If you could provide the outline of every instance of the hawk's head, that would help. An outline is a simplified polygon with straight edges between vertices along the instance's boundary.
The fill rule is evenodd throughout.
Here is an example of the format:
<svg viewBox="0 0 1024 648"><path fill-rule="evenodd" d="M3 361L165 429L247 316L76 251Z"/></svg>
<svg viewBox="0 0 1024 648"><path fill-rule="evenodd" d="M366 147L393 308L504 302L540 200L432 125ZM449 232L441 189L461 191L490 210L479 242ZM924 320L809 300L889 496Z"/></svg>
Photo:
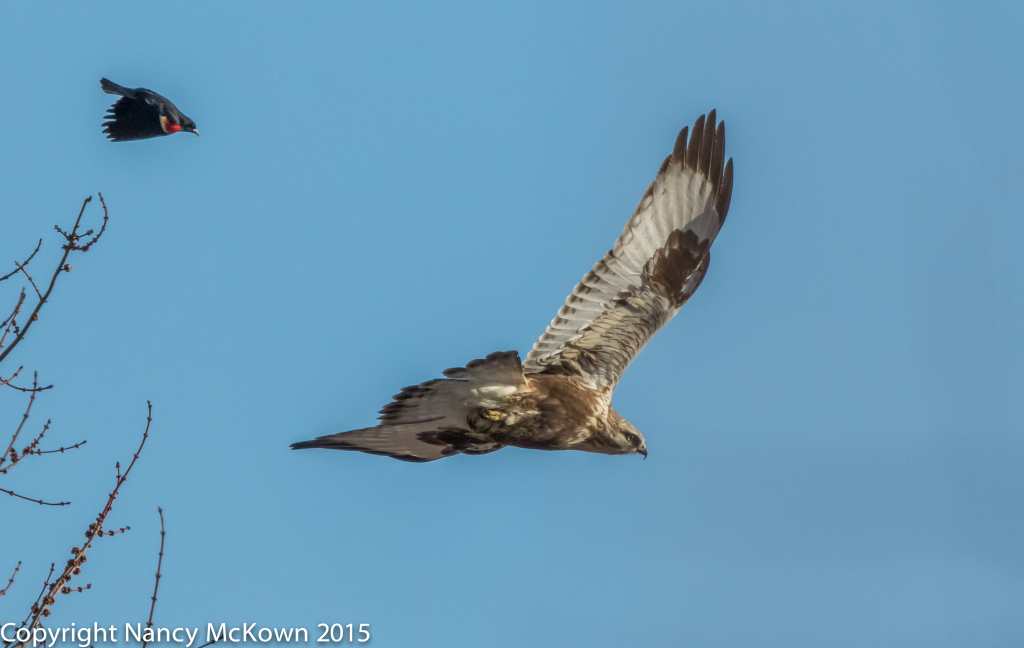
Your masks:
<svg viewBox="0 0 1024 648"><path fill-rule="evenodd" d="M646 460L647 454L647 449L644 437L639 430L627 421L611 408L607 433L608 439L615 449L608 454L641 454Z"/></svg>

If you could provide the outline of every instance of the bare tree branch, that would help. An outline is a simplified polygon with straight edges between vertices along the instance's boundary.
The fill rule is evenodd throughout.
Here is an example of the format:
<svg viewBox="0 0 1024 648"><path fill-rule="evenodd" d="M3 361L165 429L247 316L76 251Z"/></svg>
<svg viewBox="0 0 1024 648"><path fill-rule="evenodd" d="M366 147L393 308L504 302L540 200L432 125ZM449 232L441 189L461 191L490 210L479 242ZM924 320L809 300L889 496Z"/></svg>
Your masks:
<svg viewBox="0 0 1024 648"><path fill-rule="evenodd" d="M15 270L2 277L0 277L0 281L4 281L18 273L21 269L29 264L41 247L42 239L39 240L35 249L32 253L24 262L20 263L15 262L16 266L19 266Z"/></svg>
<svg viewBox="0 0 1024 648"><path fill-rule="evenodd" d="M0 346L1 348L12 326L17 326L14 322L15 318L19 314L21 307L24 303L25 295L24 289L22 288L19 299L14 308L11 315L0 324L6 328L2 336L0 336Z"/></svg>
<svg viewBox="0 0 1024 648"><path fill-rule="evenodd" d="M16 465L22 462L28 456L35 454L43 454L43 451L36 450L36 447L48 430L51 423L48 419L39 435L27 446L23 448L22 453L19 455L15 449L12 449L8 452L12 462L8 465L0 468L0 474L6 474Z"/></svg>
<svg viewBox="0 0 1024 648"><path fill-rule="evenodd" d="M29 416L36 397L36 392L34 389L31 393L28 404L21 421L14 433L7 448L0 457L0 468L2 468L5 461L11 456L12 465L16 458L12 453L15 445L23 427ZM37 386L37 372L34 374L33 385Z"/></svg>
<svg viewBox="0 0 1024 648"><path fill-rule="evenodd" d="M0 283L21 274L36 294L36 303L29 305L26 286L22 285L12 311L0 324L0 363L6 360L11 353L26 337L34 322L38 321L42 307L50 300L60 275L72 271L69 259L73 252L87 252L104 234L110 216L101 193L98 197L103 209L102 223L98 230L86 229L82 223L85 211L92 198L85 198L72 227L66 231L55 225L55 229L64 239L62 256L48 283L37 282L27 268L41 250L42 238L33 252L22 262L14 261L15 269L0 278ZM120 534L130 530L130 526L107 530L106 525L115 501L138 460L147 440L152 421L152 406L147 400L147 414L145 428L138 447L124 471L119 462L115 463L116 480L103 508L85 531L86 541L81 546L71 548L72 557L58 574L53 562L42 588L19 629L32 633L43 626L43 620L50 616L58 596L91 589L91 583L72 587L71 582L80 575L87 560L86 554L96 538ZM20 366L12 372L4 371L5 376L0 376L0 388L7 387L29 394L28 403L5 449L0 444L0 475L4 475L31 455L62 453L82 447L86 441L53 449L41 449L41 444L50 427L50 420L46 421L39 433L26 444L21 437L34 405L36 394L53 386L40 387L36 373L31 388L14 384L25 369ZM148 627L152 628L162 569L165 534L162 510L158 509L161 520L161 543ZM66 506L69 502L52 503L24 496L9 489L0 488L0 493L46 506ZM11 588L22 565L20 560L0 595L5 596ZM26 648L27 642L14 640L2 642L5 647Z"/></svg>
<svg viewBox="0 0 1024 648"><path fill-rule="evenodd" d="M0 336L0 349L2 349L9 334L13 330L16 336L19 334L19 328L17 324L17 319L25 300L26 294L23 287L20 292L19 298L14 308L8 318L1 324L4 328L3 332Z"/></svg>
<svg viewBox="0 0 1024 648"><path fill-rule="evenodd" d="M26 457L34 454L39 455L60 452L81 447L86 441L81 442L69 448L62 447L57 450L42 451L36 448L48 430L51 423L48 419L41 432L23 449L21 455L16 451L15 446L22 430L29 417L38 389L37 373L33 376L33 388L29 390L30 394L29 401L20 423L14 433L9 444L0 459L0 474L6 474L15 466L22 462ZM0 487L0 492L24 500L46 506L66 506L71 502L47 502L40 499L33 498L22 495L12 490ZM9 459L10 463L4 465Z"/></svg>
<svg viewBox="0 0 1024 648"><path fill-rule="evenodd" d="M0 379L0 386L7 386L11 388L25 393L38 392L44 391L53 388L53 384L43 387L35 386L31 388L26 388L17 386L11 383L20 373L24 367L20 366L9 379Z"/></svg>
<svg viewBox="0 0 1024 648"><path fill-rule="evenodd" d="M85 532L87 540L81 548L76 547L72 549L73 558L68 561L64 570L49 588L48 592L42 599L42 604L33 609L28 627L30 632L40 625L42 617L49 615L51 606L55 603L57 593L67 594L71 591L80 591L89 587L72 589L66 586L73 578L81 573L80 566L86 562L86 553L96 538L105 534L112 535L118 532L110 531L104 533L103 526L123 485L139 457L147 439L152 419L152 404L147 400L147 416L145 429L140 444L123 475L120 470L120 462L116 463L116 484L101 512ZM16 646L20 647L25 645L20 642ZM122 533L127 527L117 531Z"/></svg>
<svg viewBox="0 0 1024 648"><path fill-rule="evenodd" d="M62 502L52 503L41 500L28 497L19 494L11 490L0 488L0 492L7 494L11 496L42 505L49 506L66 506L71 504L71 502Z"/></svg>
<svg viewBox="0 0 1024 648"><path fill-rule="evenodd" d="M51 562L50 570L41 590L36 600L31 607L29 613L19 626L19 629L25 627L34 613L39 609L39 605L44 595L50 586L50 582L49 580L53 573L55 565ZM11 645L14 641L5 641L4 643L5 647Z"/></svg>
<svg viewBox="0 0 1024 648"><path fill-rule="evenodd" d="M22 562L18 560L18 563L12 575L9 580L8 584L0 591L0 596L4 596L12 585L18 572L19 572Z"/></svg>
<svg viewBox="0 0 1024 648"><path fill-rule="evenodd" d="M18 266L18 270L26 277L40 299L42 299L42 296L32 277L28 273L23 264Z"/></svg>
<svg viewBox="0 0 1024 648"><path fill-rule="evenodd" d="M35 455L39 455L57 453L65 453L63 452L79 448L87 443L86 439L71 446L58 448L53 450L34 450L23 453L27 455L31 454Z"/></svg>
<svg viewBox="0 0 1024 648"><path fill-rule="evenodd" d="M65 243L62 247L64 254L53 275L46 291L40 298L24 326L17 330L15 339L4 349L0 353L0 363L4 360L9 354L24 338L33 323L38 320L38 314L42 307L48 300L61 273L71 271L71 266L66 262L72 251L86 252L91 246L97 242L104 232L108 221L108 213L103 196L99 194L104 213L102 225L98 233L94 235L91 229L83 233L78 232L83 214L87 205L92 200L91 196L84 200L78 216L70 232L63 231L58 225L54 227L65 239ZM9 324L13 324L18 310L20 309L22 298L9 320ZM92 236L86 243L82 244L82 239Z"/></svg>
<svg viewBox="0 0 1024 648"><path fill-rule="evenodd" d="M0 380L0 385L9 385L12 380L18 376L24 367L19 365L19 368L12 374L10 378L6 379Z"/></svg>
<svg viewBox="0 0 1024 648"><path fill-rule="evenodd" d="M157 595L161 574L162 563L165 535L164 520L162 512L162 508L158 507L158 511L161 523L161 541L158 562L158 567L156 572L154 589L149 617L147 624L147 628L152 628L153 623L152 621L157 599ZM148 644L148 641L143 641L142 648Z"/></svg>
<svg viewBox="0 0 1024 648"><path fill-rule="evenodd" d="M24 393L37 392L45 391L53 388L53 384L42 387L26 388L15 385L8 382L2 382L0 386L6 386L10 388Z"/></svg>

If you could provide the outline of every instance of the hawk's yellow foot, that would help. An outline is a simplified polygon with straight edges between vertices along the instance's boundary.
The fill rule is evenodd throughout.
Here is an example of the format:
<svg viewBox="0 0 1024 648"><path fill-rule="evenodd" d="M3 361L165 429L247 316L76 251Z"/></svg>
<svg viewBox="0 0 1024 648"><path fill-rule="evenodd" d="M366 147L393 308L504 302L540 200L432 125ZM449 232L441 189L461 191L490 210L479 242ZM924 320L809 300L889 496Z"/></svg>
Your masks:
<svg viewBox="0 0 1024 648"><path fill-rule="evenodd" d="M509 415L499 410L489 409L482 409L480 412L481 417L490 421L497 422L505 419Z"/></svg>

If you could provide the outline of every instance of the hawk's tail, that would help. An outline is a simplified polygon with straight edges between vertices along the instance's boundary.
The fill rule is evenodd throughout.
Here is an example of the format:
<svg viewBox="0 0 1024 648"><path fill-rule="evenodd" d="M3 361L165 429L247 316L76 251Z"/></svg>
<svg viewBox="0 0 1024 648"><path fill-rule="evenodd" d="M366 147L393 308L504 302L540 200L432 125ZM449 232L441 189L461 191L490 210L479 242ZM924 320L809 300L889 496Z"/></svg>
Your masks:
<svg viewBox="0 0 1024 648"><path fill-rule="evenodd" d="M405 429L410 426L396 428L379 426L321 437L311 440L291 444L291 449L303 449L318 448L357 451L386 456L410 462L426 462L446 456L443 452L444 445L423 443L415 438L415 430Z"/></svg>
<svg viewBox="0 0 1024 648"><path fill-rule="evenodd" d="M526 383L519 357L516 351L491 353L486 358L472 361L464 367L444 370L445 379L433 380L402 389L380 412L380 424L374 427L359 429L291 444L292 449L320 448L357 451L416 462L431 461L459 453L482 454L500 449L503 445L485 433L478 433L467 420L480 408L500 408L505 399Z"/></svg>

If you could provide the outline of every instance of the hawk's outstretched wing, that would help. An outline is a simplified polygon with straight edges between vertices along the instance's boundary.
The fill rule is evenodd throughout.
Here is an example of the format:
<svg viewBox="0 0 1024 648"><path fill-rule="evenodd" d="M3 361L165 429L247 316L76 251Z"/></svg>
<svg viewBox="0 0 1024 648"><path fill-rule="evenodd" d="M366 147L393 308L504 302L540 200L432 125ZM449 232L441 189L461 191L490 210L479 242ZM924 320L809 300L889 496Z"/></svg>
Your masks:
<svg viewBox="0 0 1024 648"><path fill-rule="evenodd" d="M733 175L732 159L724 159L724 122L716 125L714 111L697 119L687 145L687 128L679 134L671 156L667 157L612 249L594 267L576 287L528 355L524 367L526 374L543 373L580 376L596 389L610 393L627 367L647 342L673 316L698 287L707 270L710 258L709 249L724 221L730 205Z"/></svg>
<svg viewBox="0 0 1024 648"><path fill-rule="evenodd" d="M404 388L380 412L380 423L376 426L317 438L313 440L291 444L293 449L320 448L361 451L413 462L430 461L460 453L481 454L503 448L485 434L478 434L468 424L478 410L502 407L504 399L527 385L517 351L491 353L485 359L472 361L464 368L453 368L443 372L447 378L434 380Z"/></svg>

